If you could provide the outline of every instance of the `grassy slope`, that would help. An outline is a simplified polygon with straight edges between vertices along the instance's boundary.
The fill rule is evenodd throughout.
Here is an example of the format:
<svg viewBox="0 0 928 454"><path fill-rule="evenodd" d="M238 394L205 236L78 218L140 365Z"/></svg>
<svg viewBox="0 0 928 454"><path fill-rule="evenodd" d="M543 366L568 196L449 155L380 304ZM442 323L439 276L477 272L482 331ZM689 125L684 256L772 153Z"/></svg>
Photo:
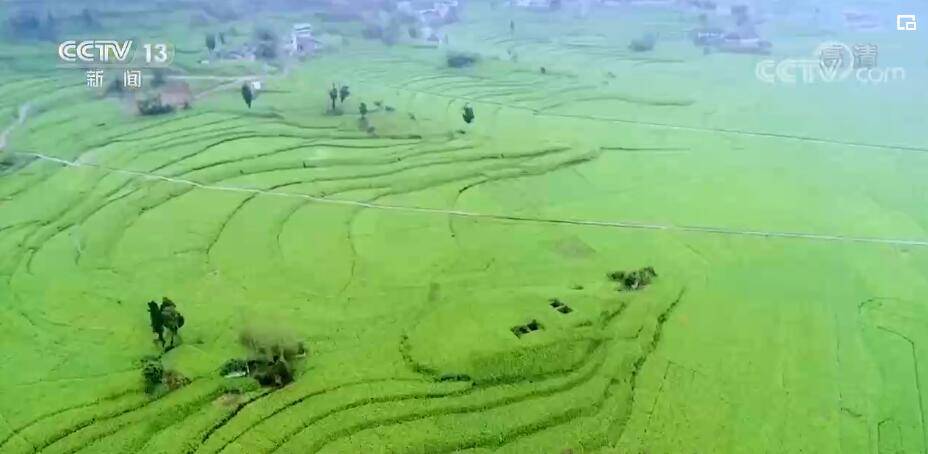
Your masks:
<svg viewBox="0 0 928 454"><path fill-rule="evenodd" d="M206 452L425 451L502 448L512 452L609 449L653 452L712 451L918 452L926 449L923 386L928 256L923 248L504 221L313 203L303 199L199 189L87 167L67 169L37 161L14 174L0 177L0 295L4 373L0 414L2 451L27 452L33 445L54 452L181 452L200 443ZM668 42L643 61L622 48L637 27L606 15L554 32L543 16L518 14L514 39L496 14L482 13L471 27L452 29L451 44L501 56L509 46L519 53L519 64L491 60L464 72L443 69L441 53L357 43L266 83L282 93L266 93L246 112L235 90L206 97L190 111L159 119L126 118L118 105L90 98L81 86L81 73L60 72L33 82L20 73L3 75L3 113L32 101L33 115L11 138L11 148L205 183L379 203L547 218L617 220L889 238L925 238L924 153L736 133L758 131L857 142L925 147L910 121L918 99L899 97L896 85L851 92L849 87L765 87L754 81L752 57L698 54L684 43ZM224 405L213 369L236 354L237 326L255 319L285 327L308 339L314 354L300 380L285 389ZM152 350L141 303L165 294L179 301L188 320L184 345L165 356L167 364L199 379L181 390L150 402L141 392L133 361ZM324 116L325 89L334 79L352 85L346 112L379 99L397 109L370 115L379 138L359 132L355 116ZM607 271L651 264L661 273L659 284L639 294L616 294L602 276ZM474 104L478 119L463 136L451 134L465 101ZM200 36L178 27L164 32L183 48L199 47ZM538 319L546 329L516 340L509 327ZM565 316L547 306L547 298L560 297L576 310ZM644 16L644 22L675 24L675 16ZM888 116L876 121L864 107L876 105ZM195 54L183 54L178 63L194 69Z"/></svg>

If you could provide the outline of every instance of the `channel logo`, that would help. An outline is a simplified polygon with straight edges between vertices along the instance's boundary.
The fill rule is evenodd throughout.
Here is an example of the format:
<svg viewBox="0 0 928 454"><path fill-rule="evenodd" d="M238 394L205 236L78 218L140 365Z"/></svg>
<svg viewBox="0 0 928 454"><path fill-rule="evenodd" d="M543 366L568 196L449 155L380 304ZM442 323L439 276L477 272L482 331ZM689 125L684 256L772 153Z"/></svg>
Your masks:
<svg viewBox="0 0 928 454"><path fill-rule="evenodd" d="M93 63L126 62L129 57L133 42L131 40L120 42L113 40L91 40L78 42L71 40L62 42L58 48L58 55L61 61L68 63L72 63L78 60L88 63Z"/></svg>
<svg viewBox="0 0 928 454"><path fill-rule="evenodd" d="M896 16L896 29L900 31L917 31L917 22L915 14L903 14Z"/></svg>

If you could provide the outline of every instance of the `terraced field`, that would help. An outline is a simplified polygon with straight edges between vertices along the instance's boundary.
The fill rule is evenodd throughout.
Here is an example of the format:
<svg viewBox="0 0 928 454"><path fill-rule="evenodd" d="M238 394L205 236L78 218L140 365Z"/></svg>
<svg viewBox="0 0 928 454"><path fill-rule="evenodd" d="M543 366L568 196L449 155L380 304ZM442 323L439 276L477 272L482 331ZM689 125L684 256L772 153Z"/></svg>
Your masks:
<svg viewBox="0 0 928 454"><path fill-rule="evenodd" d="M646 13L634 21L608 14L551 26L544 16L514 12L519 31L511 36L499 12L479 7L450 33L451 44L485 55L472 69L446 69L443 51L357 42L270 77L252 110L243 107L231 69L200 68L179 57L200 97L190 110L151 119L127 115L122 104L90 94L79 71L40 71L41 52L17 46L24 62L0 74L0 114L8 120L0 187L0 452L565 452L926 452L925 411L928 273L927 145L912 121L926 96L907 91L925 77L925 66L910 68L907 82L861 90L858 86L769 87L753 79L754 59L738 55L703 55L672 35L647 57L629 53L624 44L646 26L684 27L677 15ZM245 354L236 339L245 326L270 327L305 339L311 350L293 385L235 393L239 380L219 377L223 361ZM187 318L182 344L163 356L164 364L192 378L191 384L166 394L146 395L136 361L159 350L152 343L144 303L163 296L175 299ZM638 291L618 291L605 274L645 266L657 269L656 283ZM326 90L334 80L352 87L342 115L326 115ZM200 45L200 32L167 31L180 48ZM478 118L468 126L459 117L468 102ZM787 49L815 48L798 37L783 44ZM373 110L364 122L355 113L363 100ZM515 336L513 329L528 325L536 329Z"/></svg>

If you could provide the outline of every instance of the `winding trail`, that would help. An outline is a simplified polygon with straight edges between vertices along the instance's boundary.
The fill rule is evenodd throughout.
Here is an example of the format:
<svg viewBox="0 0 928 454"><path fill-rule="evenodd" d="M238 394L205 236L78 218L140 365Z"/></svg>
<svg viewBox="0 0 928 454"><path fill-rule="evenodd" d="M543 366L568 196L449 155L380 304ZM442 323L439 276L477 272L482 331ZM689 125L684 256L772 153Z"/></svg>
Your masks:
<svg viewBox="0 0 928 454"><path fill-rule="evenodd" d="M8 139L9 134L17 127L23 124L28 114L31 105L27 103L20 106L18 113L17 119L12 123L5 129L0 134L0 151L4 150L6 146Z"/></svg>
<svg viewBox="0 0 928 454"><path fill-rule="evenodd" d="M374 209L408 212L428 213L452 216L507 221L605 227L609 228L703 233L771 238L801 239L823 241L881 244L904 246L919 246L928 247L928 239L914 239L848 236L835 234L737 229L707 226L698 226L627 221L564 219L487 213L469 211L396 205L319 197L307 194L214 184L204 184L191 180L105 166L92 163L85 163L58 158L38 153L24 152L13 152L19 155L28 156L70 167L87 167L150 180L157 180L196 187L201 189L303 199L318 203L351 206Z"/></svg>
<svg viewBox="0 0 928 454"><path fill-rule="evenodd" d="M115 168L92 163L73 161L33 152L10 152L17 155L28 156L69 167L87 167L150 180L157 180L209 190L243 193L257 195L298 198L317 203L406 212L436 214L450 216L504 221L589 226L624 229L670 231L770 238L799 239L819 241L879 244L901 246L911 246L928 247L928 239L900 238L866 237L800 232L737 229L722 227L685 225L614 220L564 219L475 212L469 211L396 205L319 197L307 194L212 184L204 184L191 180L125 169ZM25 122L30 107L28 103L20 106L18 118L0 134L0 151L5 148L9 134L17 127Z"/></svg>

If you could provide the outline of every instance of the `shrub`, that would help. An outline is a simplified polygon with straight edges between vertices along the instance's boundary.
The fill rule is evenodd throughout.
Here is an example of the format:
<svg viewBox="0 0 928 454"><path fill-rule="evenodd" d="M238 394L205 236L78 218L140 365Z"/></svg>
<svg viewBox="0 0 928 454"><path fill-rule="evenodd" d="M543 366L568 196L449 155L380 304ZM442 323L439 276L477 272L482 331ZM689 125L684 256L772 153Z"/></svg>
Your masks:
<svg viewBox="0 0 928 454"><path fill-rule="evenodd" d="M249 374L263 386L283 387L293 381L294 375L293 363L306 356L307 351L303 342L297 340L292 336L283 334L276 330L269 330L259 331L253 328L243 330L240 335L240 343L252 352L251 358L247 362L246 366ZM229 362L230 366L238 364Z"/></svg>
<svg viewBox="0 0 928 454"><path fill-rule="evenodd" d="M224 392L230 394L243 394L254 391L260 388L260 383L252 377L244 377L243 378L239 378L224 380L221 385Z"/></svg>
<svg viewBox="0 0 928 454"><path fill-rule="evenodd" d="M650 284L653 278L658 277L653 267L648 266L640 269L627 272L625 271L617 271L606 274L609 279L620 284L620 289L629 290L638 290Z"/></svg>
<svg viewBox="0 0 928 454"><path fill-rule="evenodd" d="M240 376L247 375L248 371L248 366L246 361L241 359L230 359L220 367L220 375L226 377L232 375Z"/></svg>
<svg viewBox="0 0 928 454"><path fill-rule="evenodd" d="M171 390L175 390L184 386L185 386L191 382L191 380L179 372L173 370L169 370L164 372L163 377L163 381L167 386Z"/></svg>
<svg viewBox="0 0 928 454"><path fill-rule="evenodd" d="M457 68L471 66L479 60L479 56L473 54L458 52L450 52L447 56L446 62L448 67Z"/></svg>
<svg viewBox="0 0 928 454"><path fill-rule="evenodd" d="M141 359L142 375L145 385L145 391L151 393L161 384L164 377L164 369L159 358L150 356Z"/></svg>
<svg viewBox="0 0 928 454"><path fill-rule="evenodd" d="M264 26L255 28L254 39L255 37L255 54L256 58L268 60L272 60L276 58L278 54L279 43L280 41L278 36L274 30L268 27L262 27Z"/></svg>
<svg viewBox="0 0 928 454"><path fill-rule="evenodd" d="M152 115L158 115L174 112L174 107L170 105L162 103L159 95L154 97L140 100L136 103L140 114L145 116Z"/></svg>

